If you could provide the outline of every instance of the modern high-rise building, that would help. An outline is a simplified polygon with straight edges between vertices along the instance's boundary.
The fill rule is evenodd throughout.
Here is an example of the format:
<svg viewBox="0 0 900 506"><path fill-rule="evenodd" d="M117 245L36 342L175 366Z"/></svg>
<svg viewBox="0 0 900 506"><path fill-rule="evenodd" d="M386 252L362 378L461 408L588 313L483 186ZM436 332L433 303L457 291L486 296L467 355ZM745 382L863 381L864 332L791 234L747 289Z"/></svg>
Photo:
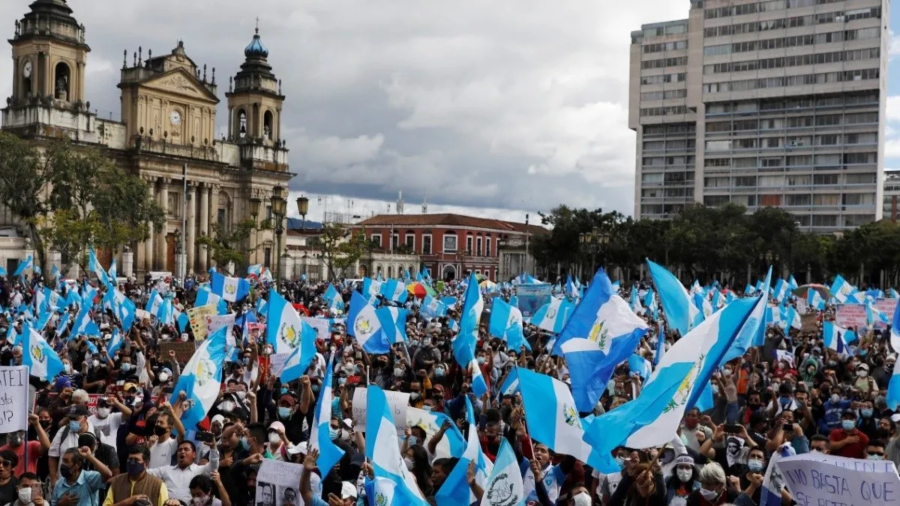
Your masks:
<svg viewBox="0 0 900 506"><path fill-rule="evenodd" d="M631 34L629 127L637 132L634 216L644 219L671 218L691 202L714 206L732 202L746 206L750 212L768 206L784 208L795 215L801 229L822 232L838 231L883 218L882 184L888 50L889 0L691 0L688 19L646 25Z"/></svg>

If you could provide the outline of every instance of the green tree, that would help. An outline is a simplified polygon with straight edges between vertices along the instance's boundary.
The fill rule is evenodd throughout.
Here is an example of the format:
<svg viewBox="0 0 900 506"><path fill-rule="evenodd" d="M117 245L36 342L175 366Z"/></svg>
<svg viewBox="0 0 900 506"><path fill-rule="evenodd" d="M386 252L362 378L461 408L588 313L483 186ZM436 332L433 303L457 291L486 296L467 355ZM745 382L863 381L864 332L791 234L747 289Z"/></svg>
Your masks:
<svg viewBox="0 0 900 506"><path fill-rule="evenodd" d="M320 249L328 270L328 274L331 279L336 278L336 270L340 271L342 275L367 253L371 253L373 246L363 232L352 233L350 229L339 223L329 223L324 226L322 233L311 241L311 245Z"/></svg>
<svg viewBox="0 0 900 506"><path fill-rule="evenodd" d="M46 262L43 241L39 227L40 221L48 212L48 207L42 194L49 177L48 164L31 144L9 133L0 131L0 203L7 207L14 216L20 220L27 231L27 235L31 240L37 255L36 262L43 267Z"/></svg>
<svg viewBox="0 0 900 506"><path fill-rule="evenodd" d="M232 261L238 270L246 268L250 254L266 243L261 243L252 248L248 246L251 235L259 229L252 218L238 223L233 227L229 228L217 221L211 224L211 234L197 238L197 242L208 249L216 265L224 266Z"/></svg>

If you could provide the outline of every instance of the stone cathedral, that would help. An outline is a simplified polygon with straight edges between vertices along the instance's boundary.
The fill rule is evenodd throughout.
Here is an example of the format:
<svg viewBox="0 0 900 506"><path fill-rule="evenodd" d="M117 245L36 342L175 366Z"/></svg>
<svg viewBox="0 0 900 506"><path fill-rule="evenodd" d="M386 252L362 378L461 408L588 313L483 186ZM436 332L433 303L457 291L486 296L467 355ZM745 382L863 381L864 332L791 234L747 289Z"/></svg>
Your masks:
<svg viewBox="0 0 900 506"><path fill-rule="evenodd" d="M198 66L188 55L182 41L168 54L125 53L118 87L121 94L121 120L98 119L85 95L85 73L89 51L85 27L79 24L66 0L34 0L23 18L15 22L15 31L10 41L14 64L13 93L2 110L2 128L21 137L38 141L66 136L75 143L100 149L120 166L144 179L151 195L167 213L166 224L143 243L128 244L118 261L119 269L132 262L131 274L141 275L150 271L176 272L176 254L184 234L188 273L204 273L213 265L209 253L196 239L210 233L215 221L227 227L250 218L261 220L270 216L251 216L251 207L267 211L275 188L286 188L293 174L289 170L286 143L282 137L282 107L285 97L268 59L268 49L263 45L258 29L246 49L240 69L230 80L227 93L228 137L216 139L216 111L219 100L215 71ZM15 236L16 220L2 209L0 220L0 256L8 267L27 255L28 242ZM272 229L255 232L249 239L259 246L250 262L274 264L280 256Z"/></svg>

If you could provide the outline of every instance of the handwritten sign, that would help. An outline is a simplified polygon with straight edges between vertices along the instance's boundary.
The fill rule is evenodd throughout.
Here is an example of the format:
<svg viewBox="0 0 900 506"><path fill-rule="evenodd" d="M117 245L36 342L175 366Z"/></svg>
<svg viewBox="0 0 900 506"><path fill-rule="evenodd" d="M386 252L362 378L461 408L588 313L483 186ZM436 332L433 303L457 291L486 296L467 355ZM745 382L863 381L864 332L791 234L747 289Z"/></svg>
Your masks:
<svg viewBox="0 0 900 506"><path fill-rule="evenodd" d="M27 420L29 409L27 401L28 397L28 383L29 377L28 368L24 366L0 367L0 433L8 433L27 429Z"/></svg>
<svg viewBox="0 0 900 506"><path fill-rule="evenodd" d="M189 341L184 342L178 341L172 342L160 342L160 351L162 356L167 357L170 350L175 352L176 360L183 364L190 360L196 349L196 343Z"/></svg>
<svg viewBox="0 0 900 506"><path fill-rule="evenodd" d="M808 453L782 459L777 462L778 469L783 476L785 484L799 506L876 504L881 505L900 504L900 478L893 462L889 460L878 461L854 459L818 454Z"/></svg>
<svg viewBox="0 0 900 506"><path fill-rule="evenodd" d="M876 309L883 313L889 320L892 320L895 311L898 303L898 299L890 299L880 298L882 299L877 299L874 305ZM879 326L884 328L884 325Z"/></svg>
<svg viewBox="0 0 900 506"><path fill-rule="evenodd" d="M207 335L207 331L206 316L213 316L217 314L217 309L215 305L209 305L191 308L187 310L190 324L196 341L201 341L205 339Z"/></svg>
<svg viewBox="0 0 900 506"><path fill-rule="evenodd" d="M843 328L858 327L867 327L867 318L865 305L861 304L838 304L835 317L835 324Z"/></svg>
<svg viewBox="0 0 900 506"><path fill-rule="evenodd" d="M518 309L521 311L524 318L531 318L538 309L550 302L552 288L550 284L521 284L516 286L516 290L518 303Z"/></svg>
<svg viewBox="0 0 900 506"><path fill-rule="evenodd" d="M403 435L407 426L407 410L409 403L410 393L385 390L384 392L394 420L398 435ZM354 392L352 403L354 430L364 432L366 427L367 397L367 389L363 387L357 387Z"/></svg>
<svg viewBox="0 0 900 506"><path fill-rule="evenodd" d="M316 332L318 338L330 340L331 334L331 322L327 319L314 317L300 316L300 319L312 327Z"/></svg>
<svg viewBox="0 0 900 506"><path fill-rule="evenodd" d="M256 489L255 504L262 506L291 506L298 504L300 479L303 471L303 465L278 461L271 459L264 459L261 464L256 478L257 484Z"/></svg>
<svg viewBox="0 0 900 506"><path fill-rule="evenodd" d="M226 340L228 348L236 346L235 338L233 334L233 330L235 321L235 314L233 313L226 315L214 315L205 317L207 335L211 335L215 332L224 327L226 328Z"/></svg>

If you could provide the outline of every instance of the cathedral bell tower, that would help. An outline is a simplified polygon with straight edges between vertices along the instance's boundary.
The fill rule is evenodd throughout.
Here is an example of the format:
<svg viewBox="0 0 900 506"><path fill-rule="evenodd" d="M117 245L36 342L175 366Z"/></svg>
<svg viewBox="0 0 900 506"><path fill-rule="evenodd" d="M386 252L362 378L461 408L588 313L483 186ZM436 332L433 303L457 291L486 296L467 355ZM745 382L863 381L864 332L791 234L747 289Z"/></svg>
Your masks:
<svg viewBox="0 0 900 506"><path fill-rule="evenodd" d="M30 11L16 24L14 38L9 41L12 46L14 66L12 103L21 103L37 99L54 99L59 104L82 104L85 99L85 85L84 78L86 61L90 48L85 42L85 27L78 24L65 0L36 0L30 6Z"/></svg>
<svg viewBox="0 0 900 506"><path fill-rule="evenodd" d="M281 84L274 74L267 60L270 51L261 42L258 26L251 42L244 50L245 60L239 72L230 81L227 94L229 119L229 140L241 146L241 161L244 166L269 170L287 171L287 151L281 129L282 109L285 97L281 92Z"/></svg>

